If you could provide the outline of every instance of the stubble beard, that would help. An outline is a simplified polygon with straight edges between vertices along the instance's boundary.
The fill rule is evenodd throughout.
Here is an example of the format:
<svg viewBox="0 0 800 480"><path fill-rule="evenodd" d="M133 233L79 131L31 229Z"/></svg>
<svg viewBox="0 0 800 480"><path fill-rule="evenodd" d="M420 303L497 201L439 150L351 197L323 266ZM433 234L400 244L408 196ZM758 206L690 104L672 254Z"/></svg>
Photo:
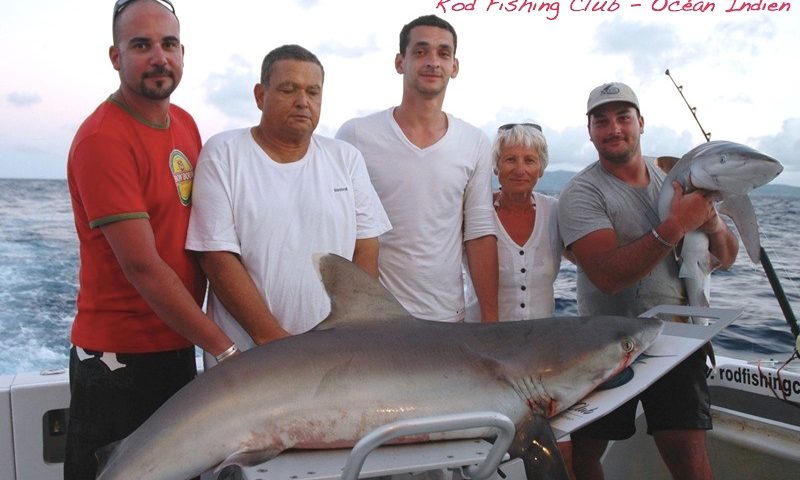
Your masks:
<svg viewBox="0 0 800 480"><path fill-rule="evenodd" d="M603 158L611 163L616 164L622 165L628 163L632 157L632 153L630 150L626 150L626 151L618 153L600 152Z"/></svg>
<svg viewBox="0 0 800 480"><path fill-rule="evenodd" d="M620 151L611 151L611 150L602 148L602 144L596 147L600 156L607 161L614 164L621 165L627 164L633 158L637 149L638 141L637 144L632 145Z"/></svg>

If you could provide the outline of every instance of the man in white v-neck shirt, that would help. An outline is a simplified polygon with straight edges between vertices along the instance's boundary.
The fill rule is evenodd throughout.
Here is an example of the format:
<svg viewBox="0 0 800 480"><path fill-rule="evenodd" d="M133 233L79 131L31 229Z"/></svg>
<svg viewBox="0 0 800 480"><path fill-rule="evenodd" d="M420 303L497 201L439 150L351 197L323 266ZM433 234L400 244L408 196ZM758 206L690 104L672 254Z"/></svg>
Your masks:
<svg viewBox="0 0 800 480"><path fill-rule="evenodd" d="M432 15L417 18L404 26L400 34L400 49L395 60L396 71L403 76L403 95L400 105L362 118L351 119L341 126L336 137L354 145L363 153L371 180L394 228L380 237L379 271L381 281L414 316L425 319L450 322L463 321L465 314L462 260L464 252L480 306L482 322L497 321L497 250L491 198L491 148L489 139L481 130L441 110L449 80L457 76L459 65L455 56L457 36L450 23Z"/></svg>

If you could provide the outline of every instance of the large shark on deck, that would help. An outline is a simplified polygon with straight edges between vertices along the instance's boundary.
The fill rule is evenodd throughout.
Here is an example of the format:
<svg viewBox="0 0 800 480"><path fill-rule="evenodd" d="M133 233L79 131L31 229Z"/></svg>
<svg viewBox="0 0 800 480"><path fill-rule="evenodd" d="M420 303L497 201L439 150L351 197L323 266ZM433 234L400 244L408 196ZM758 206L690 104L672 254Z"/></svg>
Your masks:
<svg viewBox="0 0 800 480"><path fill-rule="evenodd" d="M749 256L754 263L759 262L760 248L760 236L754 209L747 194L754 189L770 182L784 169L776 159L747 146L729 141L712 141L700 145L687 152L670 170L663 183L658 201L658 211L662 220L667 216L674 194L672 182L677 181L686 193L699 189L712 191L719 202L718 210L732 219ZM709 307L709 275L719 264L708 252L709 242L707 235L697 230L685 234L678 256L680 263L679 275L684 281L689 306Z"/></svg>
<svg viewBox="0 0 800 480"><path fill-rule="evenodd" d="M511 449L512 455L524 456L537 441L530 433L541 427L542 419L563 411L632 363L656 338L664 327L661 320L623 317L557 318L493 324L441 323L414 319L379 283L348 261L332 254L315 258L319 274L331 299L332 314L314 330L252 349L203 373L177 393L130 436L99 451L99 479L187 479L209 469L220 469L232 464L253 465L266 461L291 448L314 449L352 446L367 433L384 424L404 419L480 411L494 411L504 414L516 424L518 441ZM490 431L470 430L405 439L419 441L493 435ZM535 460L528 462L529 478L562 478L559 473L543 474Z"/></svg>

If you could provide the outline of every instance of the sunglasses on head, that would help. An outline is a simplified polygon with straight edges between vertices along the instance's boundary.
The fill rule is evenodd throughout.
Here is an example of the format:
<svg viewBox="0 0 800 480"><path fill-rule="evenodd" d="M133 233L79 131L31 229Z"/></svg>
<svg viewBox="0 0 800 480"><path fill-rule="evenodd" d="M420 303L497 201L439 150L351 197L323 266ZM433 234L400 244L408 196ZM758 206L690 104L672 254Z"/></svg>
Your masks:
<svg viewBox="0 0 800 480"><path fill-rule="evenodd" d="M117 0L114 7L113 15L112 19L112 23L114 22L121 11L130 4L138 0ZM170 0L157 0L157 2L161 4L170 10L175 15L175 9L173 5Z"/></svg>
<svg viewBox="0 0 800 480"><path fill-rule="evenodd" d="M530 127L542 132L542 128L540 125L533 123L510 123L499 126L497 131L504 131L509 130L516 126Z"/></svg>

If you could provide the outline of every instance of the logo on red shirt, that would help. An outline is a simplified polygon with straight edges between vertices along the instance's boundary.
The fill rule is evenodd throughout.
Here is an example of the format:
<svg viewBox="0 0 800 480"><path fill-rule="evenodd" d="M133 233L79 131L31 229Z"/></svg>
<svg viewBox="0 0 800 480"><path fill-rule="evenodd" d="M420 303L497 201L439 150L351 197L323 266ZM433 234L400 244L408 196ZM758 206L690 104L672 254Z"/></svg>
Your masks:
<svg viewBox="0 0 800 480"><path fill-rule="evenodd" d="M191 197L194 171L191 163L185 155L180 151L176 149L171 152L169 160L170 169L172 173L177 189L178 195L181 202L185 207L191 205Z"/></svg>

